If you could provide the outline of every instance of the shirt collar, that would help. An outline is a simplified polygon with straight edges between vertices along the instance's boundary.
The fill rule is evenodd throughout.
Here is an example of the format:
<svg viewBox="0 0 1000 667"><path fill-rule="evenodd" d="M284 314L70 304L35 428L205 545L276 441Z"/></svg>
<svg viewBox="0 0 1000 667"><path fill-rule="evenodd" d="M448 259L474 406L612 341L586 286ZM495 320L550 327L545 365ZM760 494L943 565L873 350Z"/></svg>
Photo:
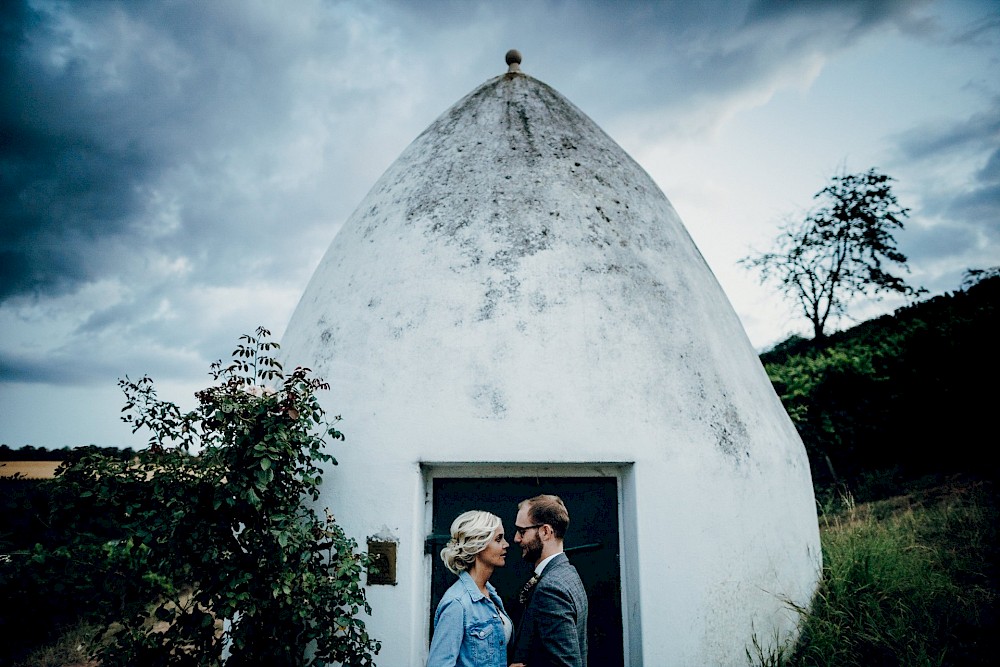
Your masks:
<svg viewBox="0 0 1000 667"><path fill-rule="evenodd" d="M534 570L535 574L540 576L544 569L555 557L559 555L564 552L558 552L540 561L536 566Z"/></svg>

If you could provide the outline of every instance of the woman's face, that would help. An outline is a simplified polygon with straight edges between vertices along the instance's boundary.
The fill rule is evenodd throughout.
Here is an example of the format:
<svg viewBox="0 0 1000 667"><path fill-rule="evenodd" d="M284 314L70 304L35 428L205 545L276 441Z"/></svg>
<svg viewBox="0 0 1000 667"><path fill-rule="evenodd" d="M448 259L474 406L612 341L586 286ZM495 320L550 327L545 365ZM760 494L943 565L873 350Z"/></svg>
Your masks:
<svg viewBox="0 0 1000 667"><path fill-rule="evenodd" d="M509 545L505 538L503 525L501 524L495 530L491 539L483 550L476 555L476 559L483 564L495 568L505 566L506 553Z"/></svg>

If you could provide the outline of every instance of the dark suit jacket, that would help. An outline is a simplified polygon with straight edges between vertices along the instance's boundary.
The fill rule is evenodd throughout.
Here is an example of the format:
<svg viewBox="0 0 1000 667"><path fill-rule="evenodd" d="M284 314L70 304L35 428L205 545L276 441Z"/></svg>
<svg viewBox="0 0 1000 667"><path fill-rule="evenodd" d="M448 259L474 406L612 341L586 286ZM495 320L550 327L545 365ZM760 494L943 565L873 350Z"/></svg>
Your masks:
<svg viewBox="0 0 1000 667"><path fill-rule="evenodd" d="M588 601L586 592L576 569L569 561L565 554L559 554L548 563L530 595L516 633L513 661L526 663L529 667L587 667L587 631Z"/></svg>

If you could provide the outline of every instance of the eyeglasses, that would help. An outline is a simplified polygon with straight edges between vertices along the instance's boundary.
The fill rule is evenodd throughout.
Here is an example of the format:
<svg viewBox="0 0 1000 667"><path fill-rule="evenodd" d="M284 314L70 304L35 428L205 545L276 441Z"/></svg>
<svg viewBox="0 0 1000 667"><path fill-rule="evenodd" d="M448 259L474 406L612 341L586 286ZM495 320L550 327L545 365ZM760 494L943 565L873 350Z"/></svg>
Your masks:
<svg viewBox="0 0 1000 667"><path fill-rule="evenodd" d="M532 525L523 527L519 527L515 525L515 531L517 535L523 537L525 532L531 529L538 528L546 524L536 524Z"/></svg>

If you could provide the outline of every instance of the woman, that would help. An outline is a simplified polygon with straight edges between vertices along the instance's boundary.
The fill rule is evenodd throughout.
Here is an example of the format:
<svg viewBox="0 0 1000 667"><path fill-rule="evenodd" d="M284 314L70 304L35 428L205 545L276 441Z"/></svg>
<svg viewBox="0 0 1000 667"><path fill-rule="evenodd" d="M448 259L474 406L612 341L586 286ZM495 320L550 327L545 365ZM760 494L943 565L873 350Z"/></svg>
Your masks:
<svg viewBox="0 0 1000 667"><path fill-rule="evenodd" d="M434 630L426 667L506 667L506 646L513 630L512 624L494 587L488 582L495 568L504 566L508 543L505 538L501 519L489 512L474 510L459 515L450 526L451 538L440 555L447 568L460 577L446 592L438 605L434 619Z"/></svg>

